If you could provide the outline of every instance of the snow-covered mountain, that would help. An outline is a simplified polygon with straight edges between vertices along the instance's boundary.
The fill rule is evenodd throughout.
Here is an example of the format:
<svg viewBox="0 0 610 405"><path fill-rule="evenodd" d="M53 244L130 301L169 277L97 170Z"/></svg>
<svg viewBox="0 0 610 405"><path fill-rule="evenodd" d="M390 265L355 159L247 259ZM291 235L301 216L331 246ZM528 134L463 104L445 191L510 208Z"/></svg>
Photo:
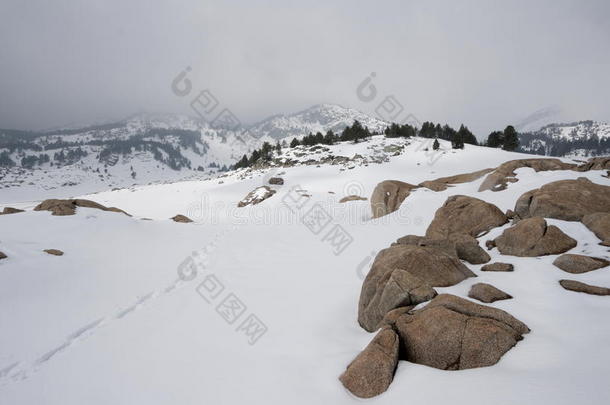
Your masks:
<svg viewBox="0 0 610 405"><path fill-rule="evenodd" d="M542 155L561 156L591 156L604 155L610 153L610 124L590 120L571 123L556 124L550 124L543 127L536 131L528 132L520 134L520 149L524 152Z"/></svg>
<svg viewBox="0 0 610 405"><path fill-rule="evenodd" d="M353 124L354 120L358 120L363 126L368 127L371 132L381 133L386 127L388 123L351 108L346 108L338 105L328 104L319 104L302 111L293 114L273 116L251 126L247 129L252 135L258 138L269 137L273 139L280 139L288 137L298 137L308 133L324 132L331 130L336 133L342 131L345 127Z"/></svg>
<svg viewBox="0 0 610 405"><path fill-rule="evenodd" d="M123 187L139 184L180 180L213 176L230 166L244 155L259 147L265 142L275 143L284 138L301 137L311 132L340 131L357 120L374 132L381 132L387 124L353 109L325 103L291 115L272 117L251 126L232 130L214 127L205 121L184 115L164 114L138 114L117 122L78 128L66 128L49 131L35 132L12 130L0 130L0 180L4 188L14 187L33 186L47 190L67 185L75 186L85 183L91 187L89 191L111 187Z"/></svg>

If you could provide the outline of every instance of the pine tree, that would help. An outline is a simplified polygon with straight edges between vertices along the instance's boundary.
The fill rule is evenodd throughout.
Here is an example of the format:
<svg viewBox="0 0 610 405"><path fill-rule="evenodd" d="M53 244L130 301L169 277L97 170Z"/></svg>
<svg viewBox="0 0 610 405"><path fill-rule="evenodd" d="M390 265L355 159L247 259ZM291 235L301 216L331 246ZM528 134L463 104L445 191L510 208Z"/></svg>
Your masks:
<svg viewBox="0 0 610 405"><path fill-rule="evenodd" d="M254 150L251 155L248 161L248 166L251 166L258 161L261 156L260 152L258 150Z"/></svg>
<svg viewBox="0 0 610 405"><path fill-rule="evenodd" d="M490 133L487 139L487 146L490 147L497 148L504 145L504 133L501 131L492 131L494 132Z"/></svg>
<svg viewBox="0 0 610 405"><path fill-rule="evenodd" d="M324 137L324 143L328 145L333 145L335 142L335 136L332 130L329 130Z"/></svg>
<svg viewBox="0 0 610 405"><path fill-rule="evenodd" d="M462 149L464 148L464 144L463 135L462 131L457 131L459 132L454 133L451 141L452 143L452 148L455 149Z"/></svg>
<svg viewBox="0 0 610 405"><path fill-rule="evenodd" d="M295 148L295 147L300 145L300 144L297 138L293 138L290 144L290 148Z"/></svg>
<svg viewBox="0 0 610 405"><path fill-rule="evenodd" d="M243 155L242 159L237 162L234 166L235 169L244 168L248 167L249 164L247 155ZM203 171L203 168L201 168L201 171Z"/></svg>
<svg viewBox="0 0 610 405"><path fill-rule="evenodd" d="M438 150L440 147L440 143L439 145L438 139L435 138L433 145L433 150Z"/></svg>
<svg viewBox="0 0 610 405"><path fill-rule="evenodd" d="M464 125L462 124L458 132L460 136L462 143L462 147L463 149L463 144L466 143L474 145L478 145L476 138L472 132Z"/></svg>
<svg viewBox="0 0 610 405"><path fill-rule="evenodd" d="M504 138L503 149L509 151L513 151L519 147L519 141L518 134L513 126L510 125L505 128L504 133Z"/></svg>

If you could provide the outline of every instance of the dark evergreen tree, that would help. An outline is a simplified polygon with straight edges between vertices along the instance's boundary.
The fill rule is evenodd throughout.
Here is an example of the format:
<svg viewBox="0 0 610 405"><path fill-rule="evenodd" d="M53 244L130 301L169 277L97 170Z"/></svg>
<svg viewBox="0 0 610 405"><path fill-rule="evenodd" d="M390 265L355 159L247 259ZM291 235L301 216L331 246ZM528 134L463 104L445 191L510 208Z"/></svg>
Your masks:
<svg viewBox="0 0 610 405"><path fill-rule="evenodd" d="M494 131L488 135L486 146L496 148L503 146L504 142L504 133L501 131Z"/></svg>
<svg viewBox="0 0 610 405"><path fill-rule="evenodd" d="M297 138L293 138L290 144L290 148L293 148L300 145L300 143Z"/></svg>
<svg viewBox="0 0 610 405"><path fill-rule="evenodd" d="M504 133L504 138L503 149L508 151L512 151L516 150L519 146L519 138L517 132L513 126L510 125L505 128Z"/></svg>
<svg viewBox="0 0 610 405"><path fill-rule="evenodd" d="M336 138L332 130L328 130L324 137L324 144L331 145L333 145L335 142Z"/></svg>
<svg viewBox="0 0 610 405"><path fill-rule="evenodd" d="M458 131L454 132L453 136L451 140L453 149L463 149L464 147L464 140L463 135L464 137L463 124Z"/></svg>
<svg viewBox="0 0 610 405"><path fill-rule="evenodd" d="M434 149L432 150L438 150L440 147L440 143L439 145L438 139L435 138L432 148Z"/></svg>
<svg viewBox="0 0 610 405"><path fill-rule="evenodd" d="M258 150L254 150L248 160L248 166L251 166L257 162L261 156L261 154Z"/></svg>
<svg viewBox="0 0 610 405"><path fill-rule="evenodd" d="M462 141L462 147L463 149L463 144L466 143L474 145L478 145L476 138L472 132L464 125L462 124L459 129L458 132Z"/></svg>
<svg viewBox="0 0 610 405"><path fill-rule="evenodd" d="M244 168L248 167L249 163L249 161L247 155L243 155L242 159L237 162L234 166L235 169ZM203 171L203 168L201 168L201 171Z"/></svg>

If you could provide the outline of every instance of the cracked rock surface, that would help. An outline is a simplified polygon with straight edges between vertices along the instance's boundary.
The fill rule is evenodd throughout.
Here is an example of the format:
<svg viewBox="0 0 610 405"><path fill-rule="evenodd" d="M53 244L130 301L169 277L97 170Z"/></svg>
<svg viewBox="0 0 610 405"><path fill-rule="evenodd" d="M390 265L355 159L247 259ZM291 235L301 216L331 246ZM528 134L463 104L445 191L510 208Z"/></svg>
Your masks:
<svg viewBox="0 0 610 405"><path fill-rule="evenodd" d="M393 379L398 360L399 342L397 334L391 329L387 328L379 331L375 337L367 346L348 366L346 370L339 378L343 385L353 394L362 398L370 398L386 391Z"/></svg>
<svg viewBox="0 0 610 405"><path fill-rule="evenodd" d="M503 225L508 222L508 219L502 211L494 205L473 197L461 195L455 195L448 198L440 209L436 211L435 215L426 232L426 237L440 239L446 239L455 234L464 234L475 238L484 233L496 227Z"/></svg>
<svg viewBox="0 0 610 405"><path fill-rule="evenodd" d="M563 254L553 261L553 265L569 273L576 274L584 273L606 267L610 265L609 261L603 258L592 257L583 255L573 254Z"/></svg>
<svg viewBox="0 0 610 405"><path fill-rule="evenodd" d="M365 278L360 295L358 321L364 329L371 332L376 330L387 312L398 307L417 304L431 299L437 294L433 287L452 286L467 278L476 276L449 250L432 246L422 246L395 244L390 247L381 251L376 257L371 269Z"/></svg>
<svg viewBox="0 0 610 405"><path fill-rule="evenodd" d="M505 352L511 349L530 330L526 325L506 312L498 309L478 304L453 295L443 294L438 296L422 309L400 316L394 324L400 338L401 356L408 361L444 370L458 370L489 366L497 363Z"/></svg>
<svg viewBox="0 0 610 405"><path fill-rule="evenodd" d="M468 294L469 298L473 298L485 303L492 303L499 300L511 299L512 296L497 288L489 284L483 283L477 283L472 286Z"/></svg>
<svg viewBox="0 0 610 405"><path fill-rule="evenodd" d="M498 237L493 242L498 249L503 254L524 257L531 257L564 253L568 250L574 248L578 243L563 232L557 227L552 225L548 225L544 219L539 217L535 217L522 220L515 225L507 229Z"/></svg>

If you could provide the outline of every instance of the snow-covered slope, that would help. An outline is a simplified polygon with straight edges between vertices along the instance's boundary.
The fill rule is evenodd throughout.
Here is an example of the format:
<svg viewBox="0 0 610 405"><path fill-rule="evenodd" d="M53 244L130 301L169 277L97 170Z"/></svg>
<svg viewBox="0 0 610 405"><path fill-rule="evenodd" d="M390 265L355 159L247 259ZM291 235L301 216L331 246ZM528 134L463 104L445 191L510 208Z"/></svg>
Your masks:
<svg viewBox="0 0 610 405"><path fill-rule="evenodd" d="M520 134L520 149L525 152L534 153L542 155L563 156L591 156L604 155L610 153L610 124L593 121L580 121L580 122L561 124L550 124L543 127L536 131Z"/></svg>
<svg viewBox="0 0 610 405"><path fill-rule="evenodd" d="M472 195L497 205L501 210L512 209L520 194L555 180L582 177L610 186L602 172L516 170L519 181L500 192L477 192L482 179L437 192L422 188L415 190L395 213L371 221L369 201L337 202L348 193L369 197L376 184L389 178L412 183L487 168L526 155L468 145L462 150L452 150L443 140L438 155L426 150L429 140L374 138L367 142L329 146L332 154L366 157L391 145L381 162L370 160L351 165L323 163L284 167L227 173L223 178L141 186L82 196L107 205L118 206L134 216L79 207L75 216L60 217L30 210L36 202L13 204L29 211L0 217L0 248L9 258L0 261L0 399L2 404L259 404L347 404L360 403L341 386L337 376L371 338L355 321L362 280L377 252L405 234L423 234L437 210L451 194ZM556 282L566 274L551 264L555 257L523 258L500 256L495 249L490 252L493 261L509 261L515 265L514 273L481 273L480 266L468 265L479 277L439 290L465 296L473 282L490 282L515 298L489 305L509 311L533 330L495 366L461 371L444 371L401 361L390 389L369 403L538 404L604 404L610 394L607 378L609 373L610 299L565 291ZM581 223L549 220L579 242L572 252L608 258L608 252ZM257 205L239 209L236 205L247 193L279 174L285 181L274 196ZM318 203L332 218L326 229L317 233L302 222L302 217ZM338 224L353 240L339 255L324 235ZM610 286L610 271L604 269L577 276L582 282ZM182 224L167 219L177 213L188 214L196 223ZM61 258L41 252L50 247L65 251ZM295 193L308 195L303 206L294 205ZM260 321L258 330L243 326L247 319ZM493 230L486 238L495 238L507 225ZM229 301L237 312L226 312ZM38 200L48 196L41 190Z"/></svg>

